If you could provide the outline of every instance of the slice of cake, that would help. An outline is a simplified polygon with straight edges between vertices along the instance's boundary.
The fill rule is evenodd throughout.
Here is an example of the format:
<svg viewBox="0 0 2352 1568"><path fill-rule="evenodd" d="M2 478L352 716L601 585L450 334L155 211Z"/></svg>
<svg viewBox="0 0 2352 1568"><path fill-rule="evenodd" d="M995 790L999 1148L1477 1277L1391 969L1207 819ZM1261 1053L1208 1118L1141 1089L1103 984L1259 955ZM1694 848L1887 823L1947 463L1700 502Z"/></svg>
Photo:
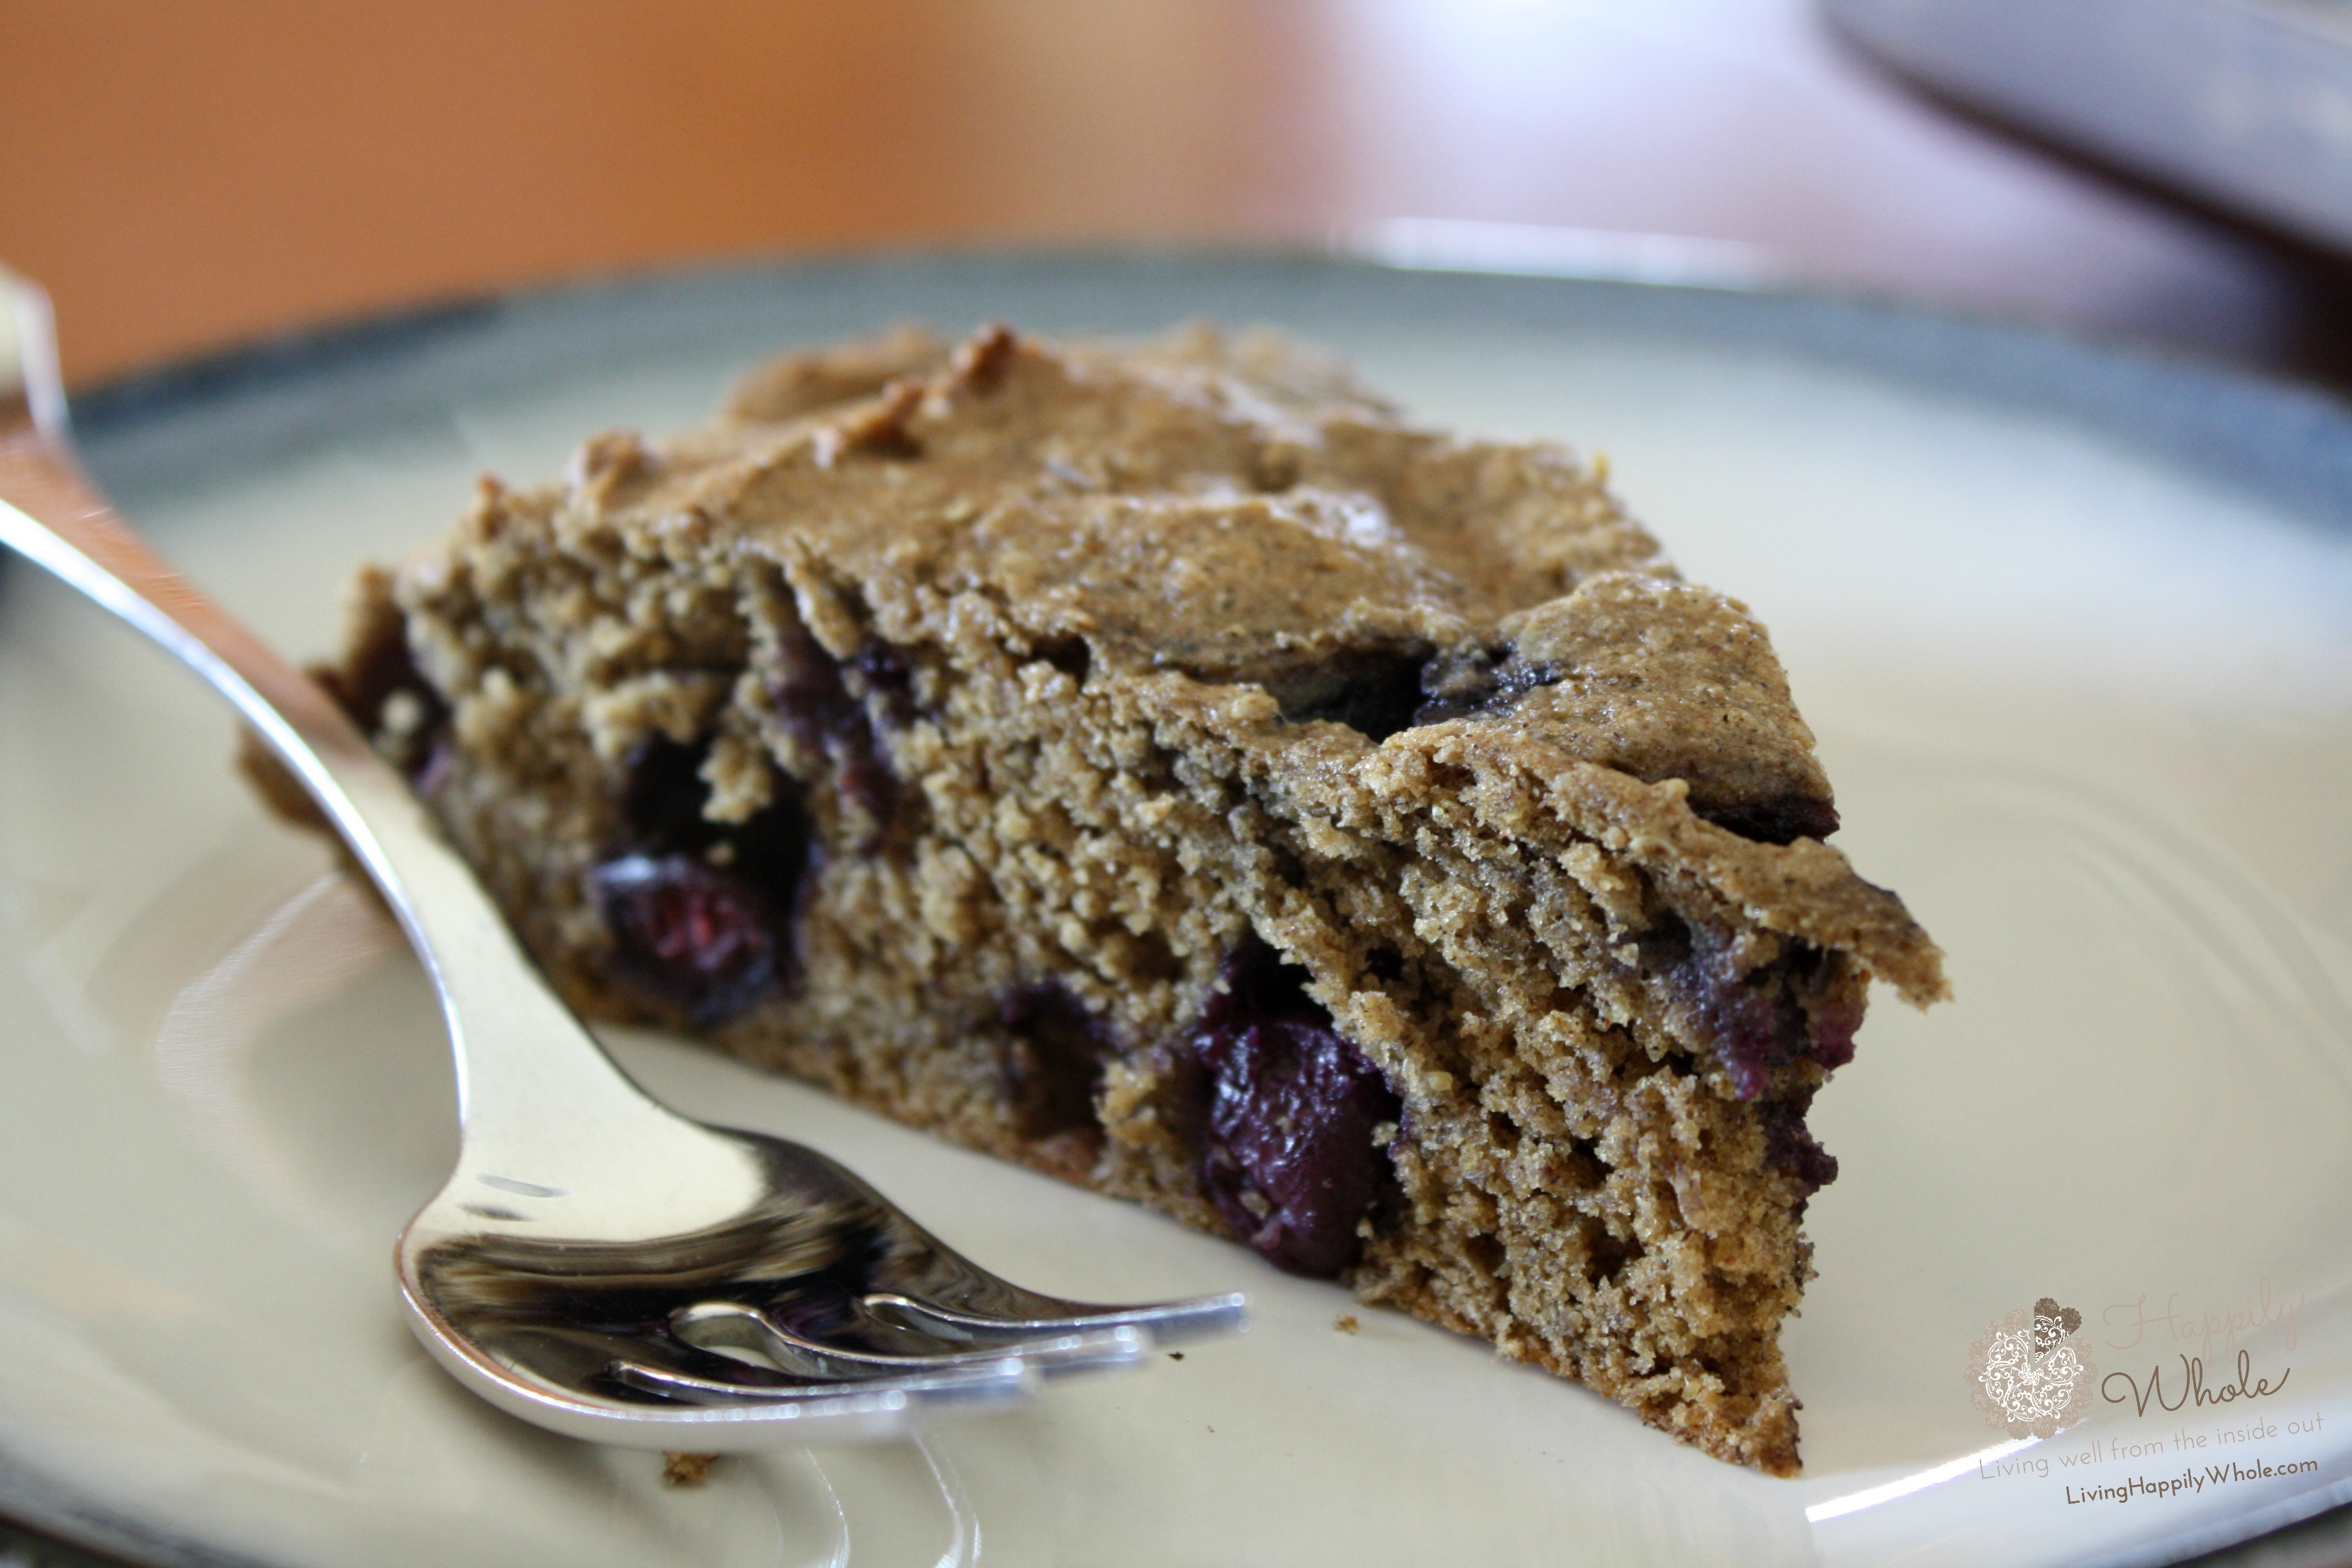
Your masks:
<svg viewBox="0 0 2352 1568"><path fill-rule="evenodd" d="M1334 366L1276 339L1194 330L1138 347L1040 343L992 328L954 351L916 331L784 361L745 384L715 426L656 446L625 433L589 440L562 483L514 490L489 480L453 538L396 572L366 573L337 693L410 773L564 992L591 1016L665 1023L936 1133L1163 1212L1582 1382L1710 1453L1781 1475L1797 1468L1796 1408L1776 1338L1811 1269L1800 1216L1836 1165L1805 1128L1814 1091L1849 1057L1873 975L1922 1005L1944 992L1937 951L1899 903L1820 841L1837 826L1830 790L1763 632L1738 603L1683 581L1593 473L1557 447L1474 442L1417 427Z"/></svg>

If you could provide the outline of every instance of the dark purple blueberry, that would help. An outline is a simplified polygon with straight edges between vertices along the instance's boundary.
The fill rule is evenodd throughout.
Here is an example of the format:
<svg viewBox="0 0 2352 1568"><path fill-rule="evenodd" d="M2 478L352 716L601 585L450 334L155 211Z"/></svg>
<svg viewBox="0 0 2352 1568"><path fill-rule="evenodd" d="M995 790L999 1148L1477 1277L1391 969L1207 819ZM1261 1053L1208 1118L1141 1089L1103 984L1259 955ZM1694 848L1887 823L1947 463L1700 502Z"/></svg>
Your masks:
<svg viewBox="0 0 2352 1568"><path fill-rule="evenodd" d="M1838 830L1840 820L1834 805L1829 799L1808 795L1791 794L1761 800L1724 805L1692 805L1696 815L1744 837L1767 844L1786 845L1801 837L1824 839Z"/></svg>
<svg viewBox="0 0 2352 1568"><path fill-rule="evenodd" d="M705 816L710 789L700 773L709 748L681 744L657 733L634 746L625 761L621 802L622 814L633 843L640 847L685 852L702 849L714 842L719 827Z"/></svg>
<svg viewBox="0 0 2352 1568"><path fill-rule="evenodd" d="M1837 994L1838 968L1829 953L1810 943L1788 939L1774 961L1741 974L1731 968L1729 939L1705 925L1695 928L1669 911L1636 942L1643 971L1663 981L1695 1012L1741 1100L1755 1100L1773 1091L1776 1074L1801 1057L1832 1070L1851 1061L1861 1015L1859 1005ZM1774 1167L1794 1175L1809 1194L1836 1179L1838 1162L1814 1140L1804 1122L1816 1086L1782 1080L1780 1089L1757 1108L1767 1137L1767 1160Z"/></svg>
<svg viewBox="0 0 2352 1568"><path fill-rule="evenodd" d="M1097 1126L1094 1100L1114 1044L1105 1022L1091 1014L1063 986L1052 983L1024 987L1003 999L999 1017L1007 1036L1001 1066L1016 1131L1023 1138L1034 1140Z"/></svg>
<svg viewBox="0 0 2352 1568"><path fill-rule="evenodd" d="M1271 949L1253 936L1223 966L1223 989L1210 997L1191 1042L1202 1072L1206 1105L1202 1119L1203 1187L1233 1231L1279 1268L1324 1279L1339 1274L1354 1261L1360 1247L1358 1226L1380 1197L1388 1162L1372 1142L1375 1128L1400 1119L1400 1101L1382 1078L1302 989L1302 972L1284 966Z"/></svg>
<svg viewBox="0 0 2352 1568"><path fill-rule="evenodd" d="M616 970L658 1000L686 1013L696 1025L712 1025L752 1005L790 978L789 919L798 904L812 850L812 836L797 787L783 780L772 803L740 824L715 822L705 816L710 791L700 774L708 745L684 745L657 734L631 752L619 788L623 839L612 858L592 873L591 884L615 941Z"/></svg>
<svg viewBox="0 0 2352 1568"><path fill-rule="evenodd" d="M1412 723L1426 724L1500 710L1537 688L1558 683L1566 673L1554 665L1527 660L1513 647L1502 646L1449 650L1428 660L1421 677L1424 699L1412 716ZM1725 802L1694 799L1693 813L1747 839L1784 846L1800 837L1825 838L1838 829L1840 817L1827 797L1794 793L1758 800Z"/></svg>
<svg viewBox="0 0 2352 1568"><path fill-rule="evenodd" d="M419 706L420 718L403 738L403 752L393 759L419 788L427 790L445 777L450 762L450 707L418 668L404 634L404 624L390 616L345 670L328 666L312 667L310 675L364 734L373 739L383 726L385 708L395 695L405 693Z"/></svg>
<svg viewBox="0 0 2352 1568"><path fill-rule="evenodd" d="M885 759L876 718L866 700L870 695L889 722L905 723L913 712L913 669L903 649L871 640L843 664L833 659L796 621L783 631L782 672L772 691L776 713L800 747L830 759L841 794L862 807L874 822L887 826L898 801L898 782Z"/></svg>
<svg viewBox="0 0 2352 1568"><path fill-rule="evenodd" d="M797 785L779 779L776 798L751 817L740 823L714 822L706 816L710 789L700 774L709 745L684 746L658 734L633 748L625 768L620 798L625 851L688 855L723 864L730 874L759 892L773 910L793 910L810 856L812 834Z"/></svg>
<svg viewBox="0 0 2352 1568"><path fill-rule="evenodd" d="M381 725L385 704L396 692L412 691L432 710L445 710L438 694L422 676L406 638L404 622L388 616L383 625L342 670L329 667L313 673L356 724L371 734Z"/></svg>
<svg viewBox="0 0 2352 1568"><path fill-rule="evenodd" d="M1814 1090L1809 1085L1784 1100L1759 1108L1767 1141L1766 1156L1768 1164L1794 1177L1806 1190L1807 1195L1837 1180L1839 1163L1811 1134L1805 1120Z"/></svg>
<svg viewBox="0 0 2352 1568"><path fill-rule="evenodd" d="M1279 704L1283 718L1290 722L1331 721L1353 728L1376 742L1412 725L1423 699L1423 669L1430 652L1425 647L1345 649L1316 664L1283 673L1265 683Z"/></svg>
<svg viewBox="0 0 2352 1568"><path fill-rule="evenodd" d="M1525 660L1509 645L1488 647L1470 647L1452 650L1429 660L1422 673L1422 699L1412 719L1416 724L1429 724L1500 709L1536 688L1558 682L1562 673L1551 665Z"/></svg>
<svg viewBox="0 0 2352 1568"><path fill-rule="evenodd" d="M1794 938L1784 942L1780 954L1769 963L1743 973L1734 969L1729 937L1706 925L1693 927L1670 911L1634 940L1643 972L1663 982L1691 1008L1742 1100L1765 1094L1777 1070L1803 1057L1832 1069L1852 1060L1859 1010L1831 996L1836 971L1827 952Z"/></svg>
<svg viewBox="0 0 2352 1568"><path fill-rule="evenodd" d="M716 1025L773 991L782 973L778 923L765 897L741 879L688 854L627 854L594 868L590 881L615 944L615 967L657 997L685 1012L698 1026Z"/></svg>
<svg viewBox="0 0 2352 1568"><path fill-rule="evenodd" d="M1701 984L1693 998L1713 1035L1717 1052L1731 1077L1738 1097L1751 1100L1765 1092L1773 1072L1804 1054L1810 1045L1802 1010L1783 992L1742 979L1725 984Z"/></svg>

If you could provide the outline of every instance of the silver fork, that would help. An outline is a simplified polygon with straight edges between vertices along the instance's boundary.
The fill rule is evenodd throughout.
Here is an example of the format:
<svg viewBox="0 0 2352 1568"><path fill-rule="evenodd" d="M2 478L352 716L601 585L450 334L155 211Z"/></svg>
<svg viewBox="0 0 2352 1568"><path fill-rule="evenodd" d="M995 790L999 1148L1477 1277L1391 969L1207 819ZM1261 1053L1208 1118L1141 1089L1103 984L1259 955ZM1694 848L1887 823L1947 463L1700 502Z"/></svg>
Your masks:
<svg viewBox="0 0 2352 1568"><path fill-rule="evenodd" d="M128 530L71 459L46 297L0 271L0 538L149 636L226 696L316 801L389 902L439 993L455 1052L463 1135L456 1173L400 1236L395 1268L409 1321L426 1349L466 1385L504 1410L562 1433L618 1445L704 1452L891 1435L919 1412L1024 1397L1045 1375L1137 1363L1157 1342L1241 1330L1245 1308L1239 1294L1119 1309L1031 1293L987 1272L938 1241L845 1168L801 1144L695 1122L656 1103L621 1072L551 989L406 784L322 691L173 573Z"/></svg>

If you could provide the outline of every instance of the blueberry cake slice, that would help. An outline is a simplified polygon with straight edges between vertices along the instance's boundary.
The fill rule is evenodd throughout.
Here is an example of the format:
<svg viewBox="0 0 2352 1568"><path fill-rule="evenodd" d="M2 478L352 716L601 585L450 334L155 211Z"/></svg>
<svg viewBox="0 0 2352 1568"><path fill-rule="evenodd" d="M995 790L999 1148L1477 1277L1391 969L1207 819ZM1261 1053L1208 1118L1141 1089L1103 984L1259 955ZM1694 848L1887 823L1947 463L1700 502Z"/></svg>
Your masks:
<svg viewBox="0 0 2352 1568"><path fill-rule="evenodd" d="M1871 977L1922 1005L1943 994L1938 952L1892 894L1859 879L1835 848L1832 796L1762 630L1736 602L1684 582L1591 471L1554 446L1481 443L1417 427L1339 368L1280 339L1193 329L1145 344L1046 343L992 328L954 349L916 330L785 360L745 383L713 426L657 445L625 433L590 439L560 484L483 487L455 536L400 569L364 573L337 694L405 768L568 996L591 1016L663 1023L945 1137L1159 1210L1580 1381L1723 1459L1793 1474L1798 1426L1777 1335L1811 1269L1801 1215L1837 1166L1805 1128L1815 1089L1850 1058Z"/></svg>

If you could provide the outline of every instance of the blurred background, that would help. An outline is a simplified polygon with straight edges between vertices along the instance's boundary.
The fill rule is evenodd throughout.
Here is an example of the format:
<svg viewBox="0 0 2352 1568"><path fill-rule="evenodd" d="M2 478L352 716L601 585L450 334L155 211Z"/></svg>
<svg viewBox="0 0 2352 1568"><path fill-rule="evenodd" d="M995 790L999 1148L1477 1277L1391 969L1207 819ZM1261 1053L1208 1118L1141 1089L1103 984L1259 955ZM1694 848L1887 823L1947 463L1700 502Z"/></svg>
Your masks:
<svg viewBox="0 0 2352 1568"><path fill-rule="evenodd" d="M2203 123L2147 85L2156 18L2264 12L2315 49L2340 48L2345 6L2326 0L1912 0L1816 5L1799 0L0 0L0 257L56 295L70 378L83 384L172 357L361 313L565 279L729 258L947 245L1339 245L1404 259L1736 282L1822 284L2144 339L2338 380L2352 373L2352 290L2326 222L2146 147ZM2137 142L2047 114L2002 70L2020 64L2063 104L2108 98L2147 119ZM2204 119L2242 142L2268 90L2259 77ZM2289 114L2352 149L2352 93ZM2210 41L2173 62L2174 76L2245 64Z"/></svg>

